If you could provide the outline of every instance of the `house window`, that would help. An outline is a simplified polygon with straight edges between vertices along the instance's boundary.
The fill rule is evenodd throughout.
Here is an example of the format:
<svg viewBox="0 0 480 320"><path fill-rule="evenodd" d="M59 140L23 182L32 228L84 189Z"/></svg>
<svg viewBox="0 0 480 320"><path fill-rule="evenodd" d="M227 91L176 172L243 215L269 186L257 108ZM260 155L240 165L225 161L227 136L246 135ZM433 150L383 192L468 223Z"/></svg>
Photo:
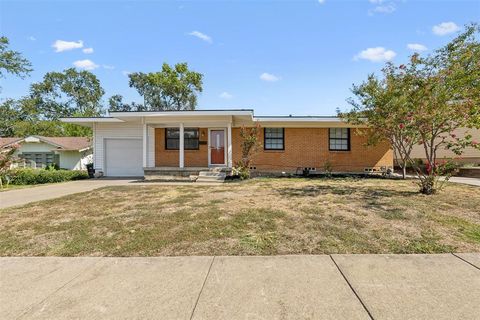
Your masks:
<svg viewBox="0 0 480 320"><path fill-rule="evenodd" d="M184 150L199 150L199 128L184 128ZM165 145L165 149L170 150L179 150L180 143L179 139L180 135L179 132L179 128L166 128L165 141L166 139Z"/></svg>
<svg viewBox="0 0 480 320"><path fill-rule="evenodd" d="M264 149L267 150L284 150L284 128L265 128L264 131Z"/></svg>
<svg viewBox="0 0 480 320"><path fill-rule="evenodd" d="M19 156L23 159L25 160L25 165L28 167L40 168L45 167L52 164L57 164L58 166L58 162L53 152L41 152L37 153L23 153Z"/></svg>
<svg viewBox="0 0 480 320"><path fill-rule="evenodd" d="M350 149L350 129L348 128L330 128L329 131L329 150L332 151L349 151Z"/></svg>

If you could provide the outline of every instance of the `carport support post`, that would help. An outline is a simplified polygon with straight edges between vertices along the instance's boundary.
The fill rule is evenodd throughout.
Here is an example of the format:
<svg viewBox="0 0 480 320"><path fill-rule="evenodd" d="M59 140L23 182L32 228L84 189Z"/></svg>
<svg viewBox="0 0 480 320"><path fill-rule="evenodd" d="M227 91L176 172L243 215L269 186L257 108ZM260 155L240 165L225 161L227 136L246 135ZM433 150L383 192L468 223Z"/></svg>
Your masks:
<svg viewBox="0 0 480 320"><path fill-rule="evenodd" d="M232 161L232 124L230 123L228 123L227 138L227 167L231 168L233 166Z"/></svg>
<svg viewBox="0 0 480 320"><path fill-rule="evenodd" d="M179 166L180 168L184 168L184 124L182 123L180 123L179 130Z"/></svg>
<svg viewBox="0 0 480 320"><path fill-rule="evenodd" d="M142 132L143 132L142 138L143 148L143 152L142 156L143 160L143 166L144 168L147 167L147 161L148 149L147 151L148 145L148 128L146 123L143 123L143 128ZM145 121L143 118L143 122Z"/></svg>

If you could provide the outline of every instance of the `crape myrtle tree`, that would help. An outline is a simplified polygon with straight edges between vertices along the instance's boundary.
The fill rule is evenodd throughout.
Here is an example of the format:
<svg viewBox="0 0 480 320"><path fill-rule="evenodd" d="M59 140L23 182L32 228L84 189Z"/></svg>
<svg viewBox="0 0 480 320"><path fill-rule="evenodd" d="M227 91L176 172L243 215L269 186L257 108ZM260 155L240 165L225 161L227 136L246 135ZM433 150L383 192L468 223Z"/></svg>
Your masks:
<svg viewBox="0 0 480 320"><path fill-rule="evenodd" d="M178 63L172 67L168 63L164 63L160 72L145 73L141 72L137 72L129 74L129 85L137 90L137 91L144 99L144 110L153 111L176 110L195 110L197 103L197 95L203 91L203 75L197 72L189 71L187 63Z"/></svg>
<svg viewBox="0 0 480 320"><path fill-rule="evenodd" d="M233 170L234 175L238 175L242 180L250 178L250 169L252 162L253 157L254 157L261 145L259 134L261 129L260 125L258 123L253 127L248 128L243 125L240 129L240 136L241 158L235 165L234 172Z"/></svg>
<svg viewBox="0 0 480 320"><path fill-rule="evenodd" d="M4 148L0 149L0 189L2 189L4 185L4 182L8 187L9 179L7 175L7 174L10 169L10 166L18 160L16 156L15 155L16 150L18 150L19 146L18 144L14 144L7 147L9 148Z"/></svg>
<svg viewBox="0 0 480 320"><path fill-rule="evenodd" d="M421 194L433 194L444 184L438 180L439 176L447 174L445 181L448 177L447 166L437 158L437 150L448 148L460 156L466 146L480 147L478 141L473 141L470 134L458 138L454 133L457 128L480 128L480 45L477 38L479 31L478 25L473 24L466 27L465 31L445 46L425 57L414 54L407 65L395 66L391 64L384 69L384 78L376 86L374 77L352 90L358 99L352 110L344 118L354 122L364 117L361 121L376 133L381 133L385 139L392 140L392 130L385 131L385 123L393 128L397 126L395 140L400 139L402 143L393 144L403 158L414 170L418 178ZM416 144L421 145L426 161L425 168L409 156L411 147ZM377 93L375 87L380 88L381 92Z"/></svg>
<svg viewBox="0 0 480 320"><path fill-rule="evenodd" d="M388 140L392 146L395 158L399 160L398 164L401 168L403 178L405 178L408 159L415 142L411 137L416 132L406 132L406 128L398 124L409 115L411 109L411 105L416 103L415 99L405 94L408 89L407 85L408 81L404 75L396 74L396 69L393 64L389 63L382 69L383 75L382 79L377 78L374 74L369 75L368 80L361 84L353 86L352 91L355 95L356 99L351 98L348 101L353 107L351 111L338 114L344 119L353 124L362 125L366 125L368 129L359 129L359 132L367 136L367 145L374 145L383 140Z"/></svg>

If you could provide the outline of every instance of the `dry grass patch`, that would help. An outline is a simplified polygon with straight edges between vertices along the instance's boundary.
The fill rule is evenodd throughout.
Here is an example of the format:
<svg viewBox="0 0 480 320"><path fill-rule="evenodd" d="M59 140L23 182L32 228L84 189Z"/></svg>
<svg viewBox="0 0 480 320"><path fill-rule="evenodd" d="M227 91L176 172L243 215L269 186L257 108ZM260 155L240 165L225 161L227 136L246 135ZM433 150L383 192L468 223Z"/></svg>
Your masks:
<svg viewBox="0 0 480 320"><path fill-rule="evenodd" d="M417 187L410 181L394 181L378 179L254 179L246 182L233 182L218 186L121 186L98 189L92 192L73 195L0 211L0 255L120 256L191 255L248 255L346 253L403 253L480 252L480 189L451 183L444 192L431 196L426 196L416 193Z"/></svg>

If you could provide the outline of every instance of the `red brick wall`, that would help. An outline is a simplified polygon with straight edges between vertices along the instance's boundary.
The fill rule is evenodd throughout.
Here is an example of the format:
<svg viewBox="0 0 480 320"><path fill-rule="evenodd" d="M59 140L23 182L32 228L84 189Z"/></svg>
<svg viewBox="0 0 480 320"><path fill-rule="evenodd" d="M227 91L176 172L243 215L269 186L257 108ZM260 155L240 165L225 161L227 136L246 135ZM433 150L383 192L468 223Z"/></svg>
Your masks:
<svg viewBox="0 0 480 320"><path fill-rule="evenodd" d="M351 128L351 151L329 151L328 138L328 128L285 128L284 145L285 150L278 151L263 150L263 136L264 130L261 128L260 139L262 146L253 159L253 165L260 171L278 171L295 172L297 167L313 167L322 170L325 166L327 159L331 164L332 170L339 172L363 172L365 167L393 166L393 153L388 143L384 143L373 146L365 146L367 138L358 134L357 129ZM233 158L234 163L240 159L241 153L239 128L232 128Z"/></svg>
<svg viewBox="0 0 480 320"><path fill-rule="evenodd" d="M158 167L164 166L169 167L179 167L179 150L165 150L165 128L155 128L155 166ZM205 141L205 144L200 144L199 150L185 150L185 157L184 159L185 167L208 167L208 145L206 144L208 140L208 128L200 128L200 133L199 141Z"/></svg>
<svg viewBox="0 0 480 320"><path fill-rule="evenodd" d="M312 167L322 171L327 161L329 161L333 171L342 172L363 172L368 167L393 166L393 153L388 143L382 143L375 146L365 146L368 137L358 134L357 129L351 128L351 151L329 151L328 138L328 128L285 128L285 137L284 144L285 150L279 151L263 150L263 129L260 130L260 140L262 144L253 160L253 164L258 171L273 172L278 171L295 172L298 167ZM179 163L179 150L165 150L165 128L156 128L155 133L155 165L178 167ZM200 150L185 150L185 167L208 167L208 128L200 128L200 141L205 141L205 144L200 144ZM240 159L241 155L239 128L232 128L233 159L234 163Z"/></svg>

